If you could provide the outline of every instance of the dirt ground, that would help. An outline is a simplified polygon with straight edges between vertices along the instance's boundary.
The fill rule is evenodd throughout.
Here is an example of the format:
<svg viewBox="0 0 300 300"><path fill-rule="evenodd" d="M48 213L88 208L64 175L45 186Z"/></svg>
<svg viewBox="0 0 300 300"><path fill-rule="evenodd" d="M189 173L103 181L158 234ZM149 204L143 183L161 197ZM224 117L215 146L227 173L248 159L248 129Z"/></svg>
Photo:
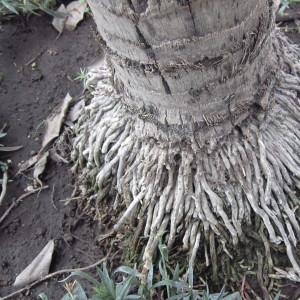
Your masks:
<svg viewBox="0 0 300 300"><path fill-rule="evenodd" d="M79 69L90 65L102 56L100 47L95 38L95 26L91 18L83 21L74 32L66 32L57 39L57 33L51 26L51 19L46 16L32 17L26 25L19 19L0 24L0 128L4 123L8 123L8 135L2 142L6 145L24 145L23 150L1 157L12 160L10 171L10 182L4 204L0 209L0 217L14 199L22 195L31 180L23 176L14 176L18 170L18 164L27 159L40 148L43 130L41 125L56 105L60 103L68 91L74 97L80 96L82 89L82 83L72 80L77 76ZM66 206L60 201L69 197L73 190L73 182L69 170L71 166L49 162L43 180L50 188L25 199L9 216L0 227L0 295L3 296L14 290L11 286L17 274L23 270L32 260L50 239L56 239L56 248L50 272L67 267L85 266L94 262L103 255L102 250L95 241L95 237L99 234L99 227L86 216L80 214L75 203ZM34 299L42 291L49 295L49 299L59 300L63 294L63 289L62 285L53 280L15 298L16 299ZM300 43L300 34L289 34L295 41ZM28 63L36 57L34 65Z"/></svg>
<svg viewBox="0 0 300 300"><path fill-rule="evenodd" d="M20 19L0 24L0 128L4 123L8 123L8 135L2 142L6 145L24 145L23 150L2 157L12 159L9 178L13 180L9 184L4 204L0 209L0 217L12 201L24 193L24 189L30 184L30 180L23 176L13 176L18 170L18 165L22 160L26 160L35 152L39 150L43 133L42 123L57 104L61 102L68 91L74 97L80 96L82 89L82 83L73 80L81 68L88 66L101 57L102 52L94 37L95 26L91 18L86 20L73 32L66 32L57 40L57 32L51 27L51 18L43 16L30 18L27 27ZM43 180L50 188L25 199L0 226L0 295L3 296L13 290L10 286L18 273L22 271L40 251L51 238L56 240L56 249L50 271L68 267L85 266L94 262L103 255L101 251L94 241L97 230L96 225L86 217L78 215L76 204L65 206L59 201L70 197L73 190L72 179L68 165L60 165L49 162ZM51 299L60 299L63 293L62 285L52 281L37 288L28 295L22 295L15 299L36 299L36 295L41 291L45 291ZM33 66L27 62L39 55Z"/></svg>

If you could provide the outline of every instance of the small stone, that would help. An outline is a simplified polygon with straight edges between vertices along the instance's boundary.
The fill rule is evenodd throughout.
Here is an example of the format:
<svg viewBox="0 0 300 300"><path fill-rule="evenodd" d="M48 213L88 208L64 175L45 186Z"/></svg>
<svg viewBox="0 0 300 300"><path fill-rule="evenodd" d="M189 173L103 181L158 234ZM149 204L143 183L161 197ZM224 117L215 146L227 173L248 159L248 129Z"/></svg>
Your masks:
<svg viewBox="0 0 300 300"><path fill-rule="evenodd" d="M34 190L34 187L30 185L26 187L25 192L29 192Z"/></svg>
<svg viewBox="0 0 300 300"><path fill-rule="evenodd" d="M58 53L55 49L49 48L47 51L48 54L52 56L56 56Z"/></svg>
<svg viewBox="0 0 300 300"><path fill-rule="evenodd" d="M43 79L43 75L40 70L37 69L33 71L31 75L31 80L32 82L39 81Z"/></svg>

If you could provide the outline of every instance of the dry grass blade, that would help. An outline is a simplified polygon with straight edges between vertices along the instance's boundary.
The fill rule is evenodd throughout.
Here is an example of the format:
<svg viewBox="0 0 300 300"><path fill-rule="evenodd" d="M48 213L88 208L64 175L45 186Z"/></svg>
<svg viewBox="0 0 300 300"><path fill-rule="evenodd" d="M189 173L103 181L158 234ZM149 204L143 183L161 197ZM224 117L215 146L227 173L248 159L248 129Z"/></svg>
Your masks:
<svg viewBox="0 0 300 300"><path fill-rule="evenodd" d="M47 160L49 155L49 151L46 151L40 158L36 164L35 165L33 175L34 178L39 185L42 186L43 184L39 177L41 175L42 175L45 169L47 162Z"/></svg>
<svg viewBox="0 0 300 300"><path fill-rule="evenodd" d="M8 170L8 165L5 163L0 161L0 171L2 171L3 175L3 177L1 181L0 180L2 187L0 197L0 207L4 199L6 193L8 180L8 173L7 168ZM0 152L9 152L16 151L22 148L24 147L22 146L13 146L9 147L1 145L0 146ZM8 134L5 132L4 131L6 127L6 124L4 124L4 125L0 130L0 138L2 138L6 136Z"/></svg>
<svg viewBox="0 0 300 300"><path fill-rule="evenodd" d="M5 195L6 193L8 179L8 175L7 170L6 168L2 168L4 169L3 172L2 184L2 188L0 196L0 207L2 203Z"/></svg>

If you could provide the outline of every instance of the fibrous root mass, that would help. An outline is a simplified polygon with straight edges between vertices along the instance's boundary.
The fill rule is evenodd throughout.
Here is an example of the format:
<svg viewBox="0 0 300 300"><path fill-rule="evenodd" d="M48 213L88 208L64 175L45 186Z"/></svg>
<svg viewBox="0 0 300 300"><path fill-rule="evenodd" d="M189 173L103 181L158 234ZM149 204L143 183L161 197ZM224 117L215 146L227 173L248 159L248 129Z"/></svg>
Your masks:
<svg viewBox="0 0 300 300"><path fill-rule="evenodd" d="M81 186L89 202L94 204L99 217L102 202L108 193L115 196L110 206L118 211L120 206L124 208L112 230L117 232L121 226L133 217L145 221L144 234L148 238L143 257L145 269L149 268L161 237L170 248L180 238L183 248L189 251L189 264L193 265L198 254L202 252L208 265L210 260L215 263L217 246L230 260L234 258L235 249L245 247L250 231L265 247L265 252L270 254L277 245L283 245L292 268L285 268L285 276L293 280L300 280L300 268L296 252L300 237L299 215L297 211L299 204L300 176L300 77L299 50L279 34L274 42L281 70L271 94L268 113L261 116L257 114L250 117L212 148L199 147L193 139L186 139L181 143L163 142L150 137L144 138L136 134L136 116L128 111L122 102L122 96L115 91L112 82L112 74L106 63L90 73L88 83L97 82L91 102L84 107L76 125L72 156L75 163L74 169L80 169ZM273 263L270 256L269 265Z"/></svg>

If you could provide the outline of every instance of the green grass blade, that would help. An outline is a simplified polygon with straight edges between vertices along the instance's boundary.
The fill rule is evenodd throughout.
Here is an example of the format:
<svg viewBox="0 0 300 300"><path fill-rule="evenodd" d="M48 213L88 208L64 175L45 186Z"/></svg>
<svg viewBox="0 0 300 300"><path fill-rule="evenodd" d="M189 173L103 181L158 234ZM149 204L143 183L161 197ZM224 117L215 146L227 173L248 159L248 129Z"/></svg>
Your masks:
<svg viewBox="0 0 300 300"><path fill-rule="evenodd" d="M19 15L19 13L15 7L13 6L14 5L8 2L10 1L2 0L1 1L0 3L10 11L18 15Z"/></svg>

